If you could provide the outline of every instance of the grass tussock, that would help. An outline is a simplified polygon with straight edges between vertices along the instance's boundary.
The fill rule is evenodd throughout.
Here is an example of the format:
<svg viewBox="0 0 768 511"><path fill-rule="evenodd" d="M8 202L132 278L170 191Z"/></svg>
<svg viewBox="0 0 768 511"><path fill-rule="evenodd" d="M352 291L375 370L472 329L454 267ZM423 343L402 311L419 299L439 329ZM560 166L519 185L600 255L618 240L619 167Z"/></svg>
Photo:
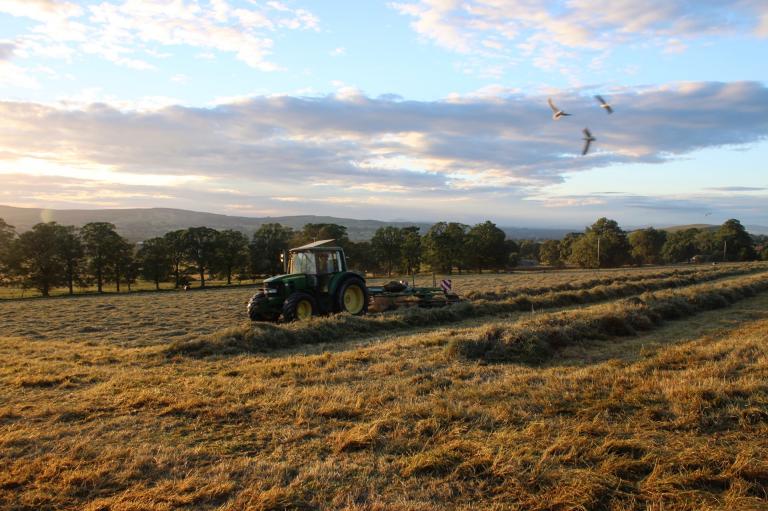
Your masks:
<svg viewBox="0 0 768 511"><path fill-rule="evenodd" d="M737 301L768 290L768 276L742 278L715 285L699 286L686 290L671 290L658 293L648 293L635 298L592 308L545 314L520 322L496 324L481 329L477 332L453 338L447 347L448 354L469 359L482 359L493 361L541 362L563 347L586 340L630 336L642 331L650 330L665 320L677 319L706 311L725 307Z"/></svg>
<svg viewBox="0 0 768 511"><path fill-rule="evenodd" d="M335 342L349 337L453 323L470 318L516 312L525 312L549 308L591 303L630 296L645 292L687 286L735 275L751 273L755 270L750 267L714 272L700 272L690 275L632 281L609 285L601 284L589 289L547 292L536 295L520 294L508 297L502 301L485 301L465 302L442 308L428 309L414 308L361 317L344 314L315 318L310 321L281 325L257 323L229 328L210 335L189 340L179 340L170 344L166 350L168 357L181 355L200 357L216 355L228 355L251 352L261 352L300 345Z"/></svg>

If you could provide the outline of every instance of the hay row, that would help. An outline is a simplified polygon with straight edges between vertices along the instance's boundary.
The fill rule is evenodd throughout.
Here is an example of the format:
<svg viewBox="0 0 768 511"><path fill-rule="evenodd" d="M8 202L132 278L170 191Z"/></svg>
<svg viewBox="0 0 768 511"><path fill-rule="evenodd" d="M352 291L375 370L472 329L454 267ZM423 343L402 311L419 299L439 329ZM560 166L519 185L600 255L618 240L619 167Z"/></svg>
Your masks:
<svg viewBox="0 0 768 511"><path fill-rule="evenodd" d="M587 309L542 314L531 319L511 323L491 325L457 338L452 339L447 348L448 354L469 359L481 359L489 361L514 361L532 363L542 362L553 355L559 348L586 340L597 340L632 335L658 327L665 321L686 317L708 310L718 309L768 290L768 277L761 275L684 290L669 290L658 293L649 293L619 302Z"/></svg>

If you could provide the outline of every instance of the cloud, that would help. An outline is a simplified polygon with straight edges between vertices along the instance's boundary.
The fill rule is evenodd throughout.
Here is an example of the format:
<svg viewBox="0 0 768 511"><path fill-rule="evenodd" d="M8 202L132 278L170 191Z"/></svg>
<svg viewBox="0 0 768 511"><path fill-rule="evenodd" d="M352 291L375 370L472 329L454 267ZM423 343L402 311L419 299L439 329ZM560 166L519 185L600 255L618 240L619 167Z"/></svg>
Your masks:
<svg viewBox="0 0 768 511"><path fill-rule="evenodd" d="M553 122L545 97L513 91L494 97L481 93L435 101L413 101L389 97L369 98L361 93L320 97L259 96L205 108L176 106L139 110L103 103L59 106L0 101L0 169L35 172L31 161L48 169L46 175L107 182L148 183L154 178L159 186L182 190L236 189L255 197L304 197L306 203L332 203L364 209L366 204L382 202L414 211L440 201L471 201L469 208L483 208L539 193L550 185L566 181L567 174L625 163L659 164L703 148L748 145L768 137L768 88L757 82L700 82L617 90L605 95L617 112L605 116L587 90L560 91L557 102L575 117ZM581 158L581 126L588 124L597 140L593 154Z"/></svg>
<svg viewBox="0 0 768 511"><path fill-rule="evenodd" d="M156 2L152 0L125 0L121 2L101 2L82 7L72 3L49 0L12 0L0 3L0 11L41 22L27 33L19 36L19 45L32 55L49 55L53 51L60 54L65 52L97 55L118 65L136 69L155 69L145 58L156 58L164 53L159 49L175 46L187 46L200 49L204 55L214 51L231 54L251 67L265 71L279 69L270 59L273 41L269 35L279 30L318 29L318 20L313 14L303 9L294 9L275 2L245 7L235 7L225 0Z"/></svg>
<svg viewBox="0 0 768 511"><path fill-rule="evenodd" d="M727 192L757 192L764 191L768 190L768 188L764 187L758 187L736 186L723 186L721 187L714 187L706 188L706 190L714 191Z"/></svg>
<svg viewBox="0 0 768 511"><path fill-rule="evenodd" d="M14 53L15 46L13 43L5 42L0 42L0 62L10 60Z"/></svg>
<svg viewBox="0 0 768 511"><path fill-rule="evenodd" d="M679 52L685 49L685 39L711 35L741 35L751 33L759 37L768 37L768 3L762 0L738 0L727 2L708 0L693 2L686 0L571 0L567 2L519 0L472 0L464 2L449 0L415 0L408 2L394 2L389 5L402 14L413 19L412 28L422 37L441 47L463 54L505 60L509 63L521 55L531 59L535 65L544 69L558 69L576 57L571 50L603 51L625 44L655 44L667 52ZM570 72L567 65L563 71Z"/></svg>

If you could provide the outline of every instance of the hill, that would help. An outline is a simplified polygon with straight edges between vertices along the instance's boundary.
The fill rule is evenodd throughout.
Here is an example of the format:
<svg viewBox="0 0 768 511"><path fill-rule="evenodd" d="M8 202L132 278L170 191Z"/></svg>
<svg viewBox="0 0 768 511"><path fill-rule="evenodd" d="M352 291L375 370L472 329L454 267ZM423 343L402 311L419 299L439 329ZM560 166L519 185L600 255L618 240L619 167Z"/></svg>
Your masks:
<svg viewBox="0 0 768 511"><path fill-rule="evenodd" d="M230 229L239 230L249 236L265 223L278 223L296 229L301 229L306 223L334 223L346 226L351 240L357 241L370 239L378 228L385 226L418 226L424 234L432 223L399 221L393 222L366 219L365 220L311 215L272 217L244 217L168 208L104 209L95 210L23 208L0 205L0 216L20 232L27 230L37 223L45 221L55 221L61 224L80 226L90 222L101 221L113 223L121 234L132 241L138 241L161 235L169 231L196 226L205 226L217 229ZM511 239L558 239L563 237L570 229L560 229L501 227Z"/></svg>

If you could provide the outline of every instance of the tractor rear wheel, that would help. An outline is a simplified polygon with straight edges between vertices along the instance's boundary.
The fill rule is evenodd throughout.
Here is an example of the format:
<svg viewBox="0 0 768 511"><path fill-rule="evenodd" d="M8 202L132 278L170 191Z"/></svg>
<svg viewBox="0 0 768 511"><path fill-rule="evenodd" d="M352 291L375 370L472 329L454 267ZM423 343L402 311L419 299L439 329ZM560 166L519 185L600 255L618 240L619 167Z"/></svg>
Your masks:
<svg viewBox="0 0 768 511"><path fill-rule="evenodd" d="M301 292L295 292L288 297L284 302L282 312L283 320L287 322L298 320L306 320L317 314L318 309L316 300L309 294Z"/></svg>
<svg viewBox="0 0 768 511"><path fill-rule="evenodd" d="M356 278L350 278L343 282L338 291L336 299L339 312L347 312L354 315L361 315L367 312L369 298L367 288L363 280Z"/></svg>

